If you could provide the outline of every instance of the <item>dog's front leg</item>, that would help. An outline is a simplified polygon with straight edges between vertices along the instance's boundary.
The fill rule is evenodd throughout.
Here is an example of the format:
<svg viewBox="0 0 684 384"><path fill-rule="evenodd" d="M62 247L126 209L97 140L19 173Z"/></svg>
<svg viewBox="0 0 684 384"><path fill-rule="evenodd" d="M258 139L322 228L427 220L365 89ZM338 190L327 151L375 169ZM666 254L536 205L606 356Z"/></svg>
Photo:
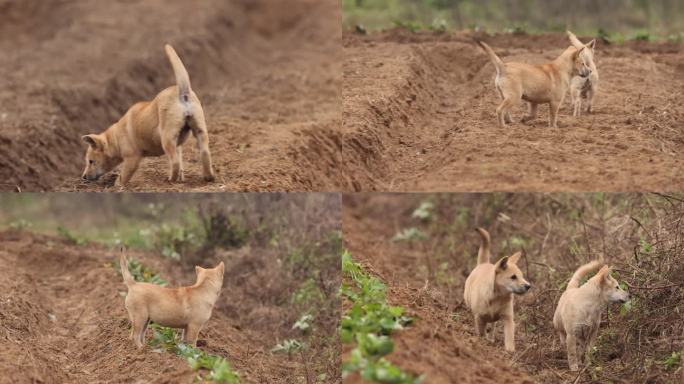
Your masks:
<svg viewBox="0 0 684 384"><path fill-rule="evenodd" d="M512 317L508 317L504 319L504 336L505 350L511 352L515 352L515 342L514 337L515 329L515 325L514 321Z"/></svg>
<svg viewBox="0 0 684 384"><path fill-rule="evenodd" d="M483 337L487 336L486 335L486 324L483 319L479 316L478 315L474 315L474 320L476 325L477 333L478 331L478 336Z"/></svg>
<svg viewBox="0 0 684 384"><path fill-rule="evenodd" d="M557 128L557 117L560 106L560 102L557 100L552 100L549 105L550 105L550 127L553 128Z"/></svg>
<svg viewBox="0 0 684 384"><path fill-rule="evenodd" d="M132 177L137 170L139 166L141 159L140 157L129 157L124 159L122 167L121 175L117 179L116 184L120 187L125 187Z"/></svg>
<svg viewBox="0 0 684 384"><path fill-rule="evenodd" d="M529 111L527 116L523 117L522 121L523 123L532 120L536 118L538 104L536 103L529 102Z"/></svg>

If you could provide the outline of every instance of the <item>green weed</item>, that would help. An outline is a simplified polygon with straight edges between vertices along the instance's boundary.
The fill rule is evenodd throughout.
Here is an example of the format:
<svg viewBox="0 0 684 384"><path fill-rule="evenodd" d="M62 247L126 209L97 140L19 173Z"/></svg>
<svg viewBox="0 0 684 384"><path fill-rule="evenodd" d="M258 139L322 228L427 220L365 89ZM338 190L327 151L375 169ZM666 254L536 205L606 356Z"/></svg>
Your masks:
<svg viewBox="0 0 684 384"><path fill-rule="evenodd" d="M394 236L391 240L394 242L404 241L409 242L420 241L425 240L429 237L427 234L419 229L414 227L409 227L411 228L406 228L401 231Z"/></svg>
<svg viewBox="0 0 684 384"><path fill-rule="evenodd" d="M200 374L203 380L219 383L235 384L240 383L239 374L233 370L229 362L224 358L220 356L208 354L197 348L181 343L176 342L176 334L174 330L170 328L162 327L156 324L151 324L150 328L154 330L154 334L149 344L158 350L172 352L179 356L183 357L193 370L198 371L209 371L205 375Z"/></svg>
<svg viewBox="0 0 684 384"><path fill-rule="evenodd" d="M386 302L386 286L380 280L365 273L359 264L353 261L349 252L345 251L342 256L342 269L344 277L351 282L343 281L340 290L341 295L352 303L351 308L343 315L340 326L340 340L345 343L356 342L356 347L352 350L350 359L343 363L343 376L359 371L364 379L379 383L390 383L411 384L420 383L423 378L416 378L396 367L383 358L394 350L394 344L389 336L393 331L401 329L413 322L413 318L405 316L403 307L391 306Z"/></svg>
<svg viewBox="0 0 684 384"><path fill-rule="evenodd" d="M87 244L88 244L88 240L81 236L79 236L70 231L69 229L65 227L59 226L57 229L58 234L64 238L71 243L79 246L83 246Z"/></svg>
<svg viewBox="0 0 684 384"><path fill-rule="evenodd" d="M164 287L168 283L163 279L162 279L158 273L154 270L145 266L141 263L133 259L128 259L128 268L131 274L136 281L156 284ZM121 266L116 263L115 268L120 272Z"/></svg>
<svg viewBox="0 0 684 384"><path fill-rule="evenodd" d="M21 231L32 227L32 223L24 219L20 219L18 220L12 221L9 225L10 228Z"/></svg>

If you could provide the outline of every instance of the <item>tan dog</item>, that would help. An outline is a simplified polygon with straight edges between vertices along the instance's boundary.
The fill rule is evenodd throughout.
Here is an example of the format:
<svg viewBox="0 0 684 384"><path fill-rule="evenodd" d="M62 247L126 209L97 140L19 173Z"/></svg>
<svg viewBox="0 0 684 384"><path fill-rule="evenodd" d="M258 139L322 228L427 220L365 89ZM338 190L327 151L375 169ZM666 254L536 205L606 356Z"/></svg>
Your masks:
<svg viewBox="0 0 684 384"><path fill-rule="evenodd" d="M562 345L566 345L569 367L573 371L578 371L578 362L577 349L578 343L584 344L588 355L596 339L600 324L601 314L609 302L619 302L623 303L629 300L629 294L621 288L616 280L610 275L611 269L607 264L601 268L597 274L580 287L581 279L589 273L597 269L601 264L597 261L593 261L578 268L571 278L565 291L562 295L554 314L553 323L558 334Z"/></svg>
<svg viewBox="0 0 684 384"><path fill-rule="evenodd" d="M490 57L496 69L495 87L503 100L496 110L499 126L503 127L508 123L512 122L510 115L510 108L522 100L529 102L529 114L521 120L524 122L535 118L538 104L550 104L550 126L556 129L558 111L567 92L572 77L576 75L589 76L591 69L581 60L580 53L585 48L578 49L571 47L567 48L561 55L552 62L540 65L512 62L504 63L485 42L478 41L478 43Z"/></svg>
<svg viewBox="0 0 684 384"><path fill-rule="evenodd" d="M127 261L122 250L120 258L121 269L124 282L128 288L128 293L125 300L125 306L128 312L132 325L131 337L137 347L143 347L145 339L145 331L150 320L162 326L183 329L183 341L196 347L198 335L201 329L211 316L212 310L221 290L223 282L224 266L223 262L213 269L206 269L196 266L197 281L192 287L166 288L154 284L135 281L128 269Z"/></svg>
<svg viewBox="0 0 684 384"><path fill-rule="evenodd" d="M507 351L515 351L514 335L515 331L514 314L514 299L513 294L525 294L532 286L523 278L523 274L516 264L521 256L520 252L502 258L493 265L490 261L490 234L482 228L476 228L482 239L478 254L478 264L468 277L465 283L464 298L466 304L473 314L479 336L485 336L487 323L504 320L504 344Z"/></svg>
<svg viewBox="0 0 684 384"><path fill-rule="evenodd" d="M587 48L582 50L580 57L591 70L590 74L587 76L578 75L573 77L570 84L570 92L573 109L573 116L579 117L581 114L583 99L586 99L586 112L592 113L593 103L598 88L599 76L594 60L594 51L596 42L594 39L585 45L571 32L567 30L567 34L573 46L577 49Z"/></svg>
<svg viewBox="0 0 684 384"><path fill-rule="evenodd" d="M123 168L116 184L123 186L127 184L137 169L143 157L167 155L170 168L168 180L172 182L183 181L182 154L182 145L191 133L196 138L203 168L204 181L214 181L214 175L211 162L207 129L201 102L191 88L188 74L179 57L170 45L166 45L165 49L174 71L177 84L162 91L150 102L141 102L133 105L121 119L102 133L83 136L82 140L89 145L86 154L86 165L82 178L93 182L123 162Z"/></svg>

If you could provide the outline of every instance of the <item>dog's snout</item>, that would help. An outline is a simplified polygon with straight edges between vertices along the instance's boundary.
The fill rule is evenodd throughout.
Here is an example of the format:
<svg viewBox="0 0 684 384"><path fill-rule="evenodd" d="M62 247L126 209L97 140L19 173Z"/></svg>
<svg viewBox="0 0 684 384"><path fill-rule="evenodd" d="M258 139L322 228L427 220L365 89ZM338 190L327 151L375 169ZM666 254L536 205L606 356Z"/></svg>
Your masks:
<svg viewBox="0 0 684 384"><path fill-rule="evenodd" d="M82 176L82 180L87 180L87 176L85 174L83 175Z"/></svg>
<svg viewBox="0 0 684 384"><path fill-rule="evenodd" d="M525 291L528 291L531 287L532 286L528 283L529 284L525 284L524 287Z"/></svg>

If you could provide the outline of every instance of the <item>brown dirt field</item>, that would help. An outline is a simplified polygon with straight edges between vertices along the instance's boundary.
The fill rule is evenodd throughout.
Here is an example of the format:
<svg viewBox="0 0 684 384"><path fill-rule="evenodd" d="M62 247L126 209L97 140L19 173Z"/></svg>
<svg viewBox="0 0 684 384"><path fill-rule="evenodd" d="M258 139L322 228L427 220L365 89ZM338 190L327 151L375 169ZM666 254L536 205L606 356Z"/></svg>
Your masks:
<svg viewBox="0 0 684 384"><path fill-rule="evenodd" d="M392 305L400 305L407 309L409 315L416 317L416 321L405 329L391 334L395 344L395 351L387 356L388 360L416 376L425 374L425 383L533 383L532 379L522 370L509 362L510 358L502 349L481 343L468 325L453 321L452 317L456 301L453 296L445 294L419 278L415 268L422 263L423 255L419 252L407 252L388 240L396 233L395 224L382 219L389 211L393 217L406 209L403 199L384 195L344 195L342 220L345 245L356 261L361 263L366 270L379 277L388 286L388 302ZM359 377L350 376L344 383L363 382ZM417 197L404 196L408 201Z"/></svg>
<svg viewBox="0 0 684 384"><path fill-rule="evenodd" d="M192 85L204 104L210 135L210 145L217 174L217 182L204 184L192 139L185 148L186 182L175 184L166 183L167 163L165 157L146 159L128 189L134 191L210 191L335 190L340 182L336 169L340 158L341 10L337 1L302 0L283 2L264 0L210 0L198 2L178 1L79 1L0 0L0 72L7 74L0 81L0 190L44 191L95 191L112 190L113 174L92 185L80 182L85 148L80 135L100 132L119 119L134 102L151 99L160 91L176 81L162 48L167 41L175 46L190 73Z"/></svg>
<svg viewBox="0 0 684 384"><path fill-rule="evenodd" d="M0 316L4 331L0 338L0 382L15 383L111 383L147 382L152 383L195 383L195 376L186 362L170 353L152 353L149 347L137 352L129 338L129 322L120 292L125 292L119 273L110 264L117 259L117 253L95 245L77 246L69 244L61 238L15 231L0 232L0 261L4 267L0 277ZM220 257L227 262L224 289L210 320L200 335L200 348L209 353L225 356L246 382L261 383L269 382L294 383L304 379L304 368L298 359L288 360L287 356L271 354L277 333L282 333L282 325L271 320L286 318L278 308L244 304L257 296L247 290L260 285L266 293L278 288L273 284L258 281L270 271L276 271L275 258L266 251L254 250L248 251L235 251ZM193 274L148 253L130 252L130 256L155 269L173 286L195 282Z"/></svg>
<svg viewBox="0 0 684 384"><path fill-rule="evenodd" d="M343 195L343 229L345 245L366 270L384 281L388 287L387 299L390 304L403 306L417 320L405 329L392 333L396 350L387 358L401 368L415 375L426 374L425 383L495 383L518 382L560 383L675 383L684 372L682 364L664 365L664 360L684 347L681 317L684 296L679 259L682 253L681 225L684 221L684 202L679 195L669 196L633 194L416 194L361 193ZM566 353L559 343L551 321L564 286L579 265L600 257L615 268L614 276L628 288L633 308L623 313L620 305L612 304L605 311L590 365L578 372L568 371ZM471 314L463 302L463 285L474 267L479 241L474 226L487 227L492 235L492 260L522 249L526 253L518 264L532 286L531 292L515 298L516 352L504 352L502 325L495 326L495 342L477 337ZM428 239L411 243L390 241L402 229L415 227L425 232ZM424 222L411 217L415 209L425 200L434 203L431 218ZM642 241L653 246L652 250L643 250ZM358 382L357 376L346 382Z"/></svg>
<svg viewBox="0 0 684 384"><path fill-rule="evenodd" d="M345 169L350 188L359 191L592 191L681 190L684 186L684 109L679 98L684 90L684 50L682 44L634 42L622 45L597 45L596 60L601 79L594 114L573 118L568 97L560 111L558 129L548 129L548 107L540 107L537 119L526 124L518 122L527 108L522 104L513 111L513 125L501 130L496 124L495 109L499 102L493 85L494 69L487 57L473 42L474 37L487 41L503 59L539 63L552 60L569 44L564 34L530 35L486 35L467 32L448 34L423 33L413 34L404 30L394 30L365 36L349 33L343 35L344 57L343 118Z"/></svg>

